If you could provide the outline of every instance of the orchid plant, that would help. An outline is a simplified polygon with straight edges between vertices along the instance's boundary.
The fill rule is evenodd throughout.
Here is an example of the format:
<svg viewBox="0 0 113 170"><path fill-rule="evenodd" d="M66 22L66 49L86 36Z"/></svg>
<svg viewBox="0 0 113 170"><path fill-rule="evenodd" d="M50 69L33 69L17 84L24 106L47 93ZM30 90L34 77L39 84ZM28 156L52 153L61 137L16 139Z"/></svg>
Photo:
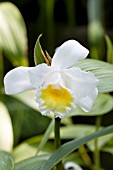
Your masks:
<svg viewBox="0 0 113 170"><path fill-rule="evenodd" d="M86 114L90 113L93 105L97 97L100 90L99 87L99 83L102 83L101 79L98 75L94 74L94 71L89 71L82 69L81 63L87 59L85 59L88 55L90 51L75 40L69 40L65 42L59 47L56 50L54 54L52 60L48 53L43 52L39 41L40 37L39 35L35 48L35 59L36 67L26 67L22 66L15 68L7 73L4 78L4 83L5 91L8 95L21 93L26 91L33 90L35 91L35 100L37 104L37 109L42 115L46 116L50 115L54 115L55 125L54 131L55 135L54 140L56 153L54 155L53 153L54 159L50 157L48 167L46 162L41 168L41 170L45 170L45 166L48 170L55 166L57 170L61 170L66 169L72 167L79 170L83 168L71 162L67 162L67 164L63 165L62 160L63 155L70 152L68 148L73 151L73 150L77 146L77 141L72 141L71 143L67 144L67 148L66 153L62 151L63 149L63 146L60 147L61 143L60 134L60 123L63 118L71 116L73 111L76 111L77 107L80 107ZM79 145L104 134L111 133L112 127L108 129L103 132L97 132L91 136L84 138L79 141ZM55 156L60 153L59 157ZM104 87L102 90L105 91Z"/></svg>
<svg viewBox="0 0 113 170"><path fill-rule="evenodd" d="M7 73L4 79L4 83L5 89L6 94L15 94L23 92L27 90L32 90L30 89L36 90L36 101L38 104L38 109L43 115L47 115L52 112L54 114L55 118L59 117L59 119L55 119L55 135L56 133L55 140L56 150L59 146L60 137L59 134L59 126L60 119L66 116L71 110L76 108L76 105L79 105L83 110L87 112L91 110L93 104L98 94L97 83L98 85L98 80L93 73L89 72L82 71L79 67L71 67L75 64L80 60L86 58L89 52L88 50L75 40L68 40L59 47L57 48L53 58L50 66L44 63L32 68L26 67L18 67L14 69ZM57 165L57 169L62 170L63 168L61 163Z"/></svg>
<svg viewBox="0 0 113 170"><path fill-rule="evenodd" d="M95 50L90 45L90 58L94 57L91 59L87 59L89 51L78 42L74 40L69 40L65 42L59 47L56 50L52 60L47 51L42 50L40 43L40 35L37 41L34 50L34 55L35 67L28 67L28 60L26 56L28 50L27 45L27 30L22 15L16 6L9 2L4 2L0 4L0 17L2 18L0 21L0 169L7 170L57 170L68 169L80 170L84 169L98 170L102 170L101 159L104 163L104 159L100 156L100 151L105 154L105 165L107 169L112 165L113 145L112 141L113 137L113 125L106 127L101 126L101 119L103 124L103 115L109 113L111 119L111 114L113 110L113 95L108 93L113 91L113 45L110 39L106 34L105 38L107 47L105 51L107 56L105 62L94 59L95 57L97 59L95 51L99 49L99 59L105 56L102 50L96 46ZM51 37L53 38L51 30L52 22L48 22L48 33L46 38L48 39L48 49L52 52L54 43L51 44ZM75 120L79 121L78 116L86 116L88 121L93 118L94 124L75 124ZM3 80L4 72L8 69L7 64L4 59L5 56L12 66L16 68L7 73L4 79L4 86L3 85ZM50 1L46 3L46 11L54 13L50 8ZM111 157L109 164L109 167L106 159L107 151ZM32 92L23 93L23 91L34 90L35 94L33 97L35 101L32 98ZM72 4L69 8L72 15ZM7 95L5 94L16 94L18 95ZM43 11L42 1L41 1L42 11ZM98 36L96 43L99 42ZM91 41L92 34L89 37ZM88 152L89 152L91 153L91 158ZM112 120L108 123L111 124ZM72 119L71 116L75 116Z"/></svg>

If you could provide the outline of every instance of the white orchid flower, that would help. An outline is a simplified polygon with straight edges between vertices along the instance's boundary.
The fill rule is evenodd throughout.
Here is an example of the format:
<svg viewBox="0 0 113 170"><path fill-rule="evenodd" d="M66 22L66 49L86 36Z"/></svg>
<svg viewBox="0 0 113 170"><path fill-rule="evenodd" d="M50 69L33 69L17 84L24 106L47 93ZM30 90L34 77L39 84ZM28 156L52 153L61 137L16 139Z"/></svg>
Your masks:
<svg viewBox="0 0 113 170"><path fill-rule="evenodd" d="M69 40L65 42L58 48L57 48L52 60L51 66L48 66L48 65L44 63L34 67L18 67L12 70L7 73L4 79L5 90L6 94L16 94L21 93L25 91L32 90L36 90L36 101L38 104L38 109L42 114L43 115L47 115L51 112L53 112L56 118L57 117L62 118L66 116L70 111L78 105L86 112L90 111L95 100L98 94L98 90L97 87L98 81L92 72L87 72L83 71L78 67L73 66L79 61L87 57L89 51L78 42L74 40Z"/></svg>

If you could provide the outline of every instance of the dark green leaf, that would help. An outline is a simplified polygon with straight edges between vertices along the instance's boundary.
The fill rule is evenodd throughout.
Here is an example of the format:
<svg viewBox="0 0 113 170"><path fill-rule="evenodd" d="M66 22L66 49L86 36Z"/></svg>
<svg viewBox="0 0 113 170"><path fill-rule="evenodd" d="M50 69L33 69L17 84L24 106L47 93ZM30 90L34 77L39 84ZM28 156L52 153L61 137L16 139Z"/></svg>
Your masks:
<svg viewBox="0 0 113 170"><path fill-rule="evenodd" d="M37 65L45 62L44 57L45 56L41 46L40 43L40 37L43 35L39 35L39 36L36 42L34 50L34 57L35 65Z"/></svg>

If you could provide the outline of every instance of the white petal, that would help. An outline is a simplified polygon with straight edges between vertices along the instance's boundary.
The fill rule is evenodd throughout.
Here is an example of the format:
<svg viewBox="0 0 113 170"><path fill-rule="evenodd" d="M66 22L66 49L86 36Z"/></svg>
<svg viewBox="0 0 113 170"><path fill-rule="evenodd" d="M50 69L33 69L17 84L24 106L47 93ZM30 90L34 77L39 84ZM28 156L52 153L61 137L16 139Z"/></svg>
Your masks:
<svg viewBox="0 0 113 170"><path fill-rule="evenodd" d="M15 94L23 92L29 90L33 89L33 88L29 80L28 70L32 69L28 67L18 67L10 71L6 74L4 78L4 82L5 90L6 94Z"/></svg>
<svg viewBox="0 0 113 170"><path fill-rule="evenodd" d="M50 84L54 85L55 86L64 86L64 82L61 76L61 73L58 71L52 71L50 75L49 73L49 75L46 79L44 83L44 85L45 87Z"/></svg>
<svg viewBox="0 0 113 170"><path fill-rule="evenodd" d="M80 60L86 58L89 52L89 51L78 42L74 40L69 40L64 43L58 48L57 48L55 53L53 57L51 66L53 66L57 68L62 68L62 69L71 67L73 65L79 61Z"/></svg>
<svg viewBox="0 0 113 170"><path fill-rule="evenodd" d="M46 78L47 80L49 76L53 70L52 69L49 65L48 67L47 64L41 64L37 66L32 68L32 69L29 70L28 75L29 73L29 78L32 85L35 89L39 88L39 86L43 85L46 80Z"/></svg>
<svg viewBox="0 0 113 170"><path fill-rule="evenodd" d="M85 72L80 70L80 68L76 68L74 67L72 68L63 70L62 73L63 78L64 76L66 86L70 89L72 90L75 95L76 99L76 103L85 111L87 112L91 110L93 104L98 94L97 86L98 82L98 81L94 75L93 73L89 72Z"/></svg>
<svg viewBox="0 0 113 170"><path fill-rule="evenodd" d="M35 89L38 89L40 86L44 88L48 85L51 84L55 85L59 85L63 86L63 81L60 75L60 70L58 70L52 67L48 66L45 64L40 64L40 65L31 69L30 68L29 75L30 81L32 85Z"/></svg>

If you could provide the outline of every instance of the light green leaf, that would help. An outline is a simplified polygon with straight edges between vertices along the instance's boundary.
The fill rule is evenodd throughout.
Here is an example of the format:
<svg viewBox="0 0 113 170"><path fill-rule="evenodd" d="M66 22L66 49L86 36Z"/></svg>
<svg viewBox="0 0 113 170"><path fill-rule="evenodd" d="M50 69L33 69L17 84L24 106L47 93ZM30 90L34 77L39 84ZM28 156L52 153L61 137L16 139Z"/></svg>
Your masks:
<svg viewBox="0 0 113 170"><path fill-rule="evenodd" d="M107 46L107 61L112 64L113 64L113 45L108 35L105 35L105 38Z"/></svg>
<svg viewBox="0 0 113 170"><path fill-rule="evenodd" d="M72 139L77 138L78 139L86 136L94 132L95 132L95 126L93 125L88 125L81 124L77 125L72 125L64 126L60 128L60 133L61 139L64 139L62 140L67 139L65 140L69 139ZM52 132L50 138L54 138L54 132Z"/></svg>
<svg viewBox="0 0 113 170"><path fill-rule="evenodd" d="M50 155L45 155L41 156L42 155L34 157L33 157L23 161L16 164L15 163L15 167L14 170L39 170L42 165L43 163L44 165L44 162L48 159Z"/></svg>
<svg viewBox="0 0 113 170"><path fill-rule="evenodd" d="M99 80L98 88L99 92L109 92L113 91L113 65L102 61L90 59L85 59L81 61L76 65L79 66L82 70L86 71L90 71L94 73L94 74Z"/></svg>
<svg viewBox="0 0 113 170"><path fill-rule="evenodd" d="M44 56L45 56L41 46L40 43L40 39L42 35L39 35L39 36L36 42L34 50L34 57L35 65L37 65L45 62Z"/></svg>
<svg viewBox="0 0 113 170"><path fill-rule="evenodd" d="M27 36L25 24L21 14L16 6L9 2L2 2L4 3L0 3L0 46L4 55L7 57L14 66L24 65L26 66L28 65L28 61L26 57L27 49Z"/></svg>
<svg viewBox="0 0 113 170"><path fill-rule="evenodd" d="M1 102L0 103L0 150L8 151L12 151L13 145L13 134L12 123L7 109L5 105Z"/></svg>
<svg viewBox="0 0 113 170"><path fill-rule="evenodd" d="M13 153L14 159L15 157L15 162L18 162L28 158L33 157L36 155L38 147L40 147L40 142L42 141L43 137L44 136L39 136L38 134L38 136L31 138L25 141L19 145L15 148L14 147ZM48 142L42 147L44 148L40 148L39 155L50 154L52 153L54 149L53 144L52 142Z"/></svg>
<svg viewBox="0 0 113 170"><path fill-rule="evenodd" d="M11 155L9 153L5 152L1 151L3 152L0 152L0 170L13 170L14 168L14 164L13 159Z"/></svg>
<svg viewBox="0 0 113 170"><path fill-rule="evenodd" d="M83 138L76 140L76 139L69 142L63 145L57 149L47 161L45 161L45 162L40 169L41 170L45 170L43 169L50 170L52 168L68 154L75 150L76 149L80 146L90 141L91 140L96 138L102 136L112 133L113 133L113 125L111 126L110 126L99 131L89 135Z"/></svg>
<svg viewBox="0 0 113 170"><path fill-rule="evenodd" d="M103 136L98 139L98 149L101 150L109 141L113 139L113 133L106 136ZM95 149L95 144L94 140L89 142L88 141L87 145L91 151L94 151Z"/></svg>
<svg viewBox="0 0 113 170"><path fill-rule="evenodd" d="M110 112L113 108L113 97L108 94L99 94L90 112L85 112L79 107L78 107L74 110L71 112L69 116L71 115L72 116L80 115L87 116L94 116L103 115Z"/></svg>

